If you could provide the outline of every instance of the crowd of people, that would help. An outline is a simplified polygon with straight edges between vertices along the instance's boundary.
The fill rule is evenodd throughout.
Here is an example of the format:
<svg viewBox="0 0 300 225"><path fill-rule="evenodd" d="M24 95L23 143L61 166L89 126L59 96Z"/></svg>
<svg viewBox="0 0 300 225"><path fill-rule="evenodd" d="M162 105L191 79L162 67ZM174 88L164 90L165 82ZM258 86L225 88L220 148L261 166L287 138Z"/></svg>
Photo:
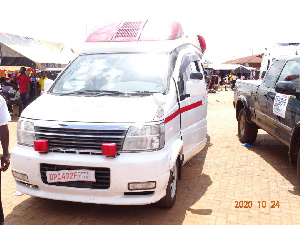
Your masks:
<svg viewBox="0 0 300 225"><path fill-rule="evenodd" d="M21 111L26 108L31 101L32 101L42 93L44 89L44 84L45 80L50 79L54 79L51 74L47 74L44 70L38 73L34 70L30 69L26 69L25 67L21 67L19 71L10 74L3 78L3 76L1 77L0 86L0 93L4 98L7 104L10 114L13 115L13 106L17 107L19 112L16 114L20 115Z"/></svg>
<svg viewBox="0 0 300 225"><path fill-rule="evenodd" d="M237 80L250 80L254 79L254 75L253 77L252 73L235 73L232 71L224 75L222 75L221 76L220 71L216 71L212 70L206 72L206 79L207 89L209 93L216 93L216 91L220 90L221 87L224 87L225 91L229 90L229 89L233 90L235 86Z"/></svg>

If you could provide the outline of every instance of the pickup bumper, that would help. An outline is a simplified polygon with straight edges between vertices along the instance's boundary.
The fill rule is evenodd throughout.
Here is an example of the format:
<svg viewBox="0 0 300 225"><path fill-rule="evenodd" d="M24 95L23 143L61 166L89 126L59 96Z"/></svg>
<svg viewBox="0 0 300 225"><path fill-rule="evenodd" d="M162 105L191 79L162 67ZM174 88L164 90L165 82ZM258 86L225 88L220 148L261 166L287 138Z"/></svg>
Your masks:
<svg viewBox="0 0 300 225"><path fill-rule="evenodd" d="M28 177L27 181L21 180L15 177L17 186L17 190L23 193L43 198L89 203L120 205L142 205L156 202L165 196L167 184L169 179L170 173L169 169L170 153L165 149L153 152L133 153L122 153L114 158L107 158L101 155L86 155L55 152L50 152L46 154L42 154L34 151L32 147L18 145L12 150L11 159L11 168L13 172L24 174ZM76 187L66 187L61 181L53 186L42 180L42 170L40 166L44 164L55 166L63 166L81 168L108 168L109 172L109 187L105 189L99 189ZM148 190L128 190L128 184L132 182L147 182L149 181L156 181L156 187Z"/></svg>

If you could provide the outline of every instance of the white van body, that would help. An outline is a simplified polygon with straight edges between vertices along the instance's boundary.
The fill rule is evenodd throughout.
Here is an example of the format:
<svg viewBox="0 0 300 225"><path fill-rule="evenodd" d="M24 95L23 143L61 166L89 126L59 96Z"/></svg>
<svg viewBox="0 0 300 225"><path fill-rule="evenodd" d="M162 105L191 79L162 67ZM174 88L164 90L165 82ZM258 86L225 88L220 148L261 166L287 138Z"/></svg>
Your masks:
<svg viewBox="0 0 300 225"><path fill-rule="evenodd" d="M192 43L183 33L174 39L147 41L87 41L85 50L61 73L50 89L31 104L23 111L18 123L18 143L11 152L11 167L16 183L18 191L34 196L51 199L90 203L122 205L141 205L157 202L166 207L172 207L176 198L177 182L180 178L182 165L204 148L207 140L207 94L203 71L200 61L204 52L198 42ZM116 155L104 155L103 148L107 146L113 151L109 144L116 146ZM48 145L46 152L39 152L38 141L40 140ZM71 171L75 171L77 178L71 178ZM181 29L180 24L173 22L168 24L174 24ZM143 23L144 31L148 21ZM56 182L49 182L54 176ZM79 172L85 175L78 178Z"/></svg>
<svg viewBox="0 0 300 225"><path fill-rule="evenodd" d="M260 73L259 77L263 78L266 72L269 68L273 62L276 58L288 57L297 56L299 53L300 55L300 43L278 43L274 45L273 45L270 47L266 48L263 56L261 65L260 69Z"/></svg>

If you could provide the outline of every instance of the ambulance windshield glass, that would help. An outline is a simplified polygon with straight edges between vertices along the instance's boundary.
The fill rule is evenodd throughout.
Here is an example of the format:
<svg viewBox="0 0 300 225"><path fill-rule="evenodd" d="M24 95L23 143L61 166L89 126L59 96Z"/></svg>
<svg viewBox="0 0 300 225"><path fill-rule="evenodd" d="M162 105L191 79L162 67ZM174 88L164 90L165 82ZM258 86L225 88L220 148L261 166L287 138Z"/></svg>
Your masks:
<svg viewBox="0 0 300 225"><path fill-rule="evenodd" d="M151 54L141 53L139 54L106 54L84 55L79 56L60 76L54 86L51 92L57 94L80 93L105 92L136 93L151 93L156 92L165 93L167 88L168 68L170 58L168 54Z"/></svg>

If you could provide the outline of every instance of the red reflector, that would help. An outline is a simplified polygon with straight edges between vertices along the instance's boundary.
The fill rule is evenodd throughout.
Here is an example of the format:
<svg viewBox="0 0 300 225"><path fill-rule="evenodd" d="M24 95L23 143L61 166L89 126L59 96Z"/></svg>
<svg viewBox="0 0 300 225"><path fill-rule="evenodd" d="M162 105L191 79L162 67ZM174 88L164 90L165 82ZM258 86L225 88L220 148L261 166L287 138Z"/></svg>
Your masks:
<svg viewBox="0 0 300 225"><path fill-rule="evenodd" d="M204 37L200 35L196 35L198 36L198 40L200 45L202 49L202 53L204 53L206 49L206 43L204 38L202 38Z"/></svg>
<svg viewBox="0 0 300 225"><path fill-rule="evenodd" d="M117 152L117 147L116 143L103 143L102 146L102 155L109 156L116 156Z"/></svg>
<svg viewBox="0 0 300 225"><path fill-rule="evenodd" d="M35 151L42 152L48 152L48 140L35 140L34 143L34 147Z"/></svg>

